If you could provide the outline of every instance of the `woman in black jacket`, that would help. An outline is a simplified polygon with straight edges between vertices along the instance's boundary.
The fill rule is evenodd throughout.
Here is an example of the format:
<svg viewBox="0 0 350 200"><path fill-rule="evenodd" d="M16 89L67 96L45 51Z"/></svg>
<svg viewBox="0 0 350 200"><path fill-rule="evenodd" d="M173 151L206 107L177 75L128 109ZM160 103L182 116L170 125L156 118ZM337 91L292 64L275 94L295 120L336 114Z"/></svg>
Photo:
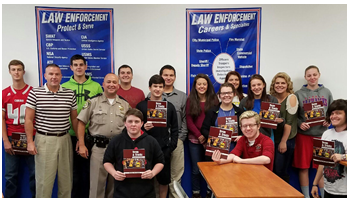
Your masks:
<svg viewBox="0 0 350 200"><path fill-rule="evenodd" d="M237 116L237 121L239 121L239 117L243 110L232 103L232 100L235 95L236 91L234 86L230 83L225 83L221 85L221 86L218 93L221 100L221 103L218 105L213 107L205 113L205 118L202 125L201 130L202 135L208 139L209 132L210 128L210 126L213 126L218 127L218 117L222 117ZM237 125L238 131L239 136L231 140L230 151L234 148L235 144L234 142L238 141L242 134L241 130L238 127L239 127L237 122Z"/></svg>

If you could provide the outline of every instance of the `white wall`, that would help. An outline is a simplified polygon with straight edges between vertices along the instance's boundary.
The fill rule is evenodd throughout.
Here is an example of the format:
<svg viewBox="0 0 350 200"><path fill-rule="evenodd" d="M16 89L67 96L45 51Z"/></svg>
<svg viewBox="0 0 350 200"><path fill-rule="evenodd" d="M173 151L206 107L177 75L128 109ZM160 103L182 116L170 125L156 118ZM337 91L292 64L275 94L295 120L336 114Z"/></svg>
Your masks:
<svg viewBox="0 0 350 200"><path fill-rule="evenodd" d="M340 98L347 98L346 82L347 60L347 10L346 5L238 5L226 5L219 5L38 5L36 6L69 7L114 8L115 56L116 71L121 64L128 64L133 67L134 71L133 85L142 89L147 95L148 91L148 80L154 74L158 73L160 68L167 63L173 65L177 71L177 80L175 85L178 89L186 91L186 8L219 8L262 7L261 60L261 68L260 72L264 77L269 87L272 78L277 72L284 71L290 75L294 83L295 90L299 89L305 82L303 77L305 68L313 63L321 69L321 77L319 82L323 84L331 90L335 99ZM11 82L7 67L9 61L13 59L21 59L26 66L25 81L31 85L35 86L39 85L36 36L35 13L35 5L2 5L2 88L7 87Z"/></svg>

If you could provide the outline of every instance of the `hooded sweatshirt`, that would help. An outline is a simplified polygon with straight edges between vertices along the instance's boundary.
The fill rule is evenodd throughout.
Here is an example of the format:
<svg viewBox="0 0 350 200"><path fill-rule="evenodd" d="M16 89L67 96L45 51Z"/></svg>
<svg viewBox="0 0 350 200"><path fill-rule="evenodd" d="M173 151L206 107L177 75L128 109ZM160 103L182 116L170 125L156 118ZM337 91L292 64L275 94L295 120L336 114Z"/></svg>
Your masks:
<svg viewBox="0 0 350 200"><path fill-rule="evenodd" d="M62 87L67 88L73 90L76 96L78 109L77 110L78 114L79 114L87 99L88 99L98 94L103 92L102 88L101 88L100 84L92 80L90 76L85 76L87 80L83 83L82 84L78 83L74 80L74 75L72 75L69 81L66 82L62 84ZM70 135L75 136L76 136L71 123L71 127L69 131ZM89 123L85 126L88 127Z"/></svg>
<svg viewBox="0 0 350 200"><path fill-rule="evenodd" d="M294 93L297 97L299 103L298 114L298 133L300 133L306 135L317 137L321 137L325 130L328 128L321 125L314 126L309 129L305 131L301 130L300 127L301 123L306 121L304 114L304 112L303 105L306 103L310 103L320 101L324 102L323 103L325 112L323 113L326 113L328 106L332 103L333 99L332 94L329 89L325 88L323 85L319 84L319 88L315 89L316 90L311 90L307 88L307 85L303 85L300 90Z"/></svg>

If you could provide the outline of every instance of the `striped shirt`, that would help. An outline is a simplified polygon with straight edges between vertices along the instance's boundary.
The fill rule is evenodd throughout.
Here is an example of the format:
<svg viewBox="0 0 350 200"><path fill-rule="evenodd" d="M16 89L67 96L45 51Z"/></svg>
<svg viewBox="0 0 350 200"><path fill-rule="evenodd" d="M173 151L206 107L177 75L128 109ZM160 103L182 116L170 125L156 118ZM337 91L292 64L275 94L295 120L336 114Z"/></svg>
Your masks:
<svg viewBox="0 0 350 200"><path fill-rule="evenodd" d="M35 127L37 131L53 133L59 133L70 130L70 124L69 119L71 110L77 110L76 96L72 90L60 87L58 91L54 93L48 89L46 84L42 87L36 87L31 90L28 96L25 106L35 110Z"/></svg>

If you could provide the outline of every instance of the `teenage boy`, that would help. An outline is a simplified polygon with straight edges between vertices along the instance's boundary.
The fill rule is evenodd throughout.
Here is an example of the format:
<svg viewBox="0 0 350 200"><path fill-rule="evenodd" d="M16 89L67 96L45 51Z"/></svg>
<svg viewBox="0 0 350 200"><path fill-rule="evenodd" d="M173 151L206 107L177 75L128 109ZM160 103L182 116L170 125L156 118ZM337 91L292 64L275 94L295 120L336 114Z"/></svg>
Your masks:
<svg viewBox="0 0 350 200"><path fill-rule="evenodd" d="M62 87L67 88L73 90L76 96L78 109L77 108L78 115L86 101L88 99L98 94L103 92L100 84L92 80L90 76L84 75L87 67L86 59L82 56L78 54L71 56L70 63L70 68L73 72L73 74L70 79L70 80L62 84ZM73 181L72 198L88 198L89 196L89 159L85 159L81 157L78 153L73 153ZM71 137L73 150L77 150L77 138L72 126L69 131ZM86 126L86 131L87 133L88 126Z"/></svg>
<svg viewBox="0 0 350 200"><path fill-rule="evenodd" d="M131 86L131 82L133 78L133 72L132 68L128 65L121 65L118 70L118 74L120 82L120 87L117 92L118 95L121 96L128 101L128 102L132 108L135 108L137 104L145 99L145 95L144 95L143 91L135 87Z"/></svg>
<svg viewBox="0 0 350 200"><path fill-rule="evenodd" d="M272 141L269 137L264 135L259 132L260 124L260 120L259 116L256 112L252 111L246 111L239 117L240 126L244 136L238 141L236 146L230 153L227 159L220 159L221 152L217 150L213 153L212 158L217 164L221 164L233 162L237 163L250 164L261 164L268 168L269 170L273 171L274 149L274 145Z"/></svg>
<svg viewBox="0 0 350 200"><path fill-rule="evenodd" d="M338 162L347 160L347 100L339 99L332 102L327 111L326 116L326 122L331 123L334 128L325 131L322 136L322 140L335 141L335 152L330 158L336 163L335 167L319 165L313 184L311 193L314 198L319 198L318 191L318 185L321 179L322 175L324 176L324 198L347 198L347 167Z"/></svg>
<svg viewBox="0 0 350 200"><path fill-rule="evenodd" d="M154 184L153 177L157 175L164 167L164 156L157 141L151 136L141 130L143 123L143 113L137 109L133 108L127 111L123 119L126 129L123 130L121 134L113 138L107 148L103 159L104 167L108 173L114 177L114 198L156 198L153 182ZM145 172L142 173L141 178L126 178L123 168L123 149L145 149Z"/></svg>
<svg viewBox="0 0 350 200"><path fill-rule="evenodd" d="M151 98L146 98L145 100L140 102L136 107L138 109L143 113L145 123L142 128L150 135L154 137L158 142L163 152L165 161L163 170L157 175L157 180L159 184L159 198L166 198L168 190L168 185L171 181L171 177L170 162L171 153L175 150L177 146L178 136L178 124L176 112L175 108L173 104L169 102L167 104L167 127L154 127L151 123L147 122L147 105L149 100L156 101L167 101L162 98L165 82L163 78L159 75L155 75L150 78L149 83L149 89L151 94Z"/></svg>
<svg viewBox="0 0 350 200"><path fill-rule="evenodd" d="M36 194L35 187L35 170L34 155L18 155L14 152L11 144L13 132L25 133L24 127L25 105L28 95L32 87L26 84L23 77L25 73L24 64L18 60L11 60L8 66L10 74L12 78L12 85L2 90L2 134L5 152L5 176L6 184L4 192L4 198L12 198L19 197L17 192L18 188L18 174L21 160L25 161L29 170L29 187L34 199ZM34 131L32 135L36 135Z"/></svg>
<svg viewBox="0 0 350 200"><path fill-rule="evenodd" d="M184 148L183 143L187 136L186 109L186 103L187 97L185 93L179 90L174 87L174 83L176 79L176 73L175 68L170 65L164 65L160 70L159 74L165 81L165 85L163 93L163 98L172 103L175 107L177 115L179 132L178 135L177 148L172 152L171 159L171 182L169 185L169 198L179 198L176 193L173 183L174 180L181 184L181 178L184 172Z"/></svg>

